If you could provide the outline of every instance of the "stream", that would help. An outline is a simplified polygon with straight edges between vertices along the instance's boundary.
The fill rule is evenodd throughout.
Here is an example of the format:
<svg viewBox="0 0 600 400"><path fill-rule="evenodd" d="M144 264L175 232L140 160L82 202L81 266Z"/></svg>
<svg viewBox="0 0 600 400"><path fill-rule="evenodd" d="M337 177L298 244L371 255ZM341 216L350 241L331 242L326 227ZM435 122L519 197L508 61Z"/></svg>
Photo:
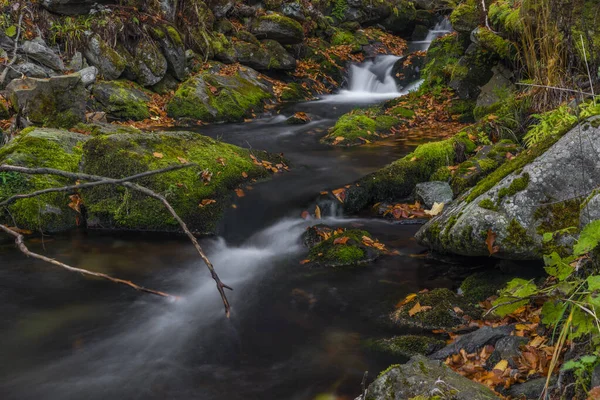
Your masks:
<svg viewBox="0 0 600 400"><path fill-rule="evenodd" d="M319 139L340 115L352 109L402 95L390 83L389 73L395 59L386 56L351 67L347 89L311 102L295 104L248 123L215 125L196 129L199 133L244 147L285 154L292 171L275 175L271 181L258 183L225 214L217 237L200 241L223 281L235 289L227 294L233 306L231 320L225 318L222 304L210 275L186 238L154 234L74 233L29 240L31 249L73 265L111 274L182 297L178 302L169 302L108 283L77 276L24 257L11 244L0 245L0 358L0 398L5 399L204 399L208 400L265 399L352 399L358 395L365 370L372 380L391 363L364 350L362 340L397 335L380 318L408 293L432 287L456 287L457 279L445 273L449 266L422 256L423 249L412 239L419 226L401 225L369 217L345 218L337 211L320 221L334 226L361 227L399 253L350 271L330 271L299 265L307 252L299 239L306 228L316 223L299 217L312 204L320 191L343 186L407 154L416 145L436 138L401 136L358 148L335 148L320 144ZM286 125L285 118L300 110L310 114L314 121L302 126ZM447 31L438 25L425 41L411 44L411 49L425 49L434 36Z"/></svg>

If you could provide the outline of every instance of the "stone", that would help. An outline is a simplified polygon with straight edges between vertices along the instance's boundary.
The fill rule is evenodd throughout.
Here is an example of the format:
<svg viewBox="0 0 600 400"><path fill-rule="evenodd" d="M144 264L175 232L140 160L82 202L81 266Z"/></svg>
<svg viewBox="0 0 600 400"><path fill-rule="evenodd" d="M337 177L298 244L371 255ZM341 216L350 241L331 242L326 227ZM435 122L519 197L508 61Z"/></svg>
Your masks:
<svg viewBox="0 0 600 400"><path fill-rule="evenodd" d="M507 391L506 395L512 397L510 398L519 399L536 400L540 398L544 390L546 382L545 376L540 378L533 379L524 383L516 384L510 387ZM556 384L556 379L554 376L551 380L550 385L553 386Z"/></svg>
<svg viewBox="0 0 600 400"><path fill-rule="evenodd" d="M85 87L87 87L94 83L95 83L96 79L98 75L98 70L96 67L92 66L90 67L84 68L77 72L81 77L81 80Z"/></svg>
<svg viewBox="0 0 600 400"><path fill-rule="evenodd" d="M286 3L282 5L281 10L282 14L287 17L292 18L299 21L305 21L306 19L302 5L299 3Z"/></svg>
<svg viewBox="0 0 600 400"><path fill-rule="evenodd" d="M20 78L23 74L27 77L44 79L45 78L49 78L53 72L52 70L30 62L26 62L22 63L19 63L13 66L11 70L10 69L7 78L10 80Z"/></svg>
<svg viewBox="0 0 600 400"><path fill-rule="evenodd" d="M450 398L458 400L491 400L500 399L490 389L476 382L470 380L453 371L441 361L430 360L422 356L415 356L406 364L392 367L384 372L368 387L366 399L361 396L356 399L363 400L403 400L415 398L430 398L435 395L441 398Z"/></svg>
<svg viewBox="0 0 600 400"><path fill-rule="evenodd" d="M291 125L302 125L311 122L311 120L310 116L303 112L297 112L286 120L286 124Z"/></svg>
<svg viewBox="0 0 600 400"><path fill-rule="evenodd" d="M452 189L447 182L433 181L429 182L418 183L415 188L415 199L423 204L429 210L435 203L449 204L453 199L453 194Z"/></svg>
<svg viewBox="0 0 600 400"><path fill-rule="evenodd" d="M59 56L46 46L42 44L38 41L25 41L21 47L21 51L28 57L47 67L52 69L56 71L63 71L65 67L63 62Z"/></svg>
<svg viewBox="0 0 600 400"><path fill-rule="evenodd" d="M273 40L263 40L258 46L245 42L236 42L233 44L236 60L241 63L257 70L294 70L296 66L296 60L285 49L281 44Z"/></svg>
<svg viewBox="0 0 600 400"><path fill-rule="evenodd" d="M430 358L434 359L443 360L452 355L458 354L462 348L469 354L476 352L480 349L487 345L492 345L502 338L510 335L514 330L514 325L505 325L494 328L487 326L482 327L475 331L461 336L452 343L431 355Z"/></svg>
<svg viewBox="0 0 600 400"><path fill-rule="evenodd" d="M595 190L586 200L581 210L580 216L579 227L582 228L591 222L596 220L600 220L600 195Z"/></svg>
<svg viewBox="0 0 600 400"><path fill-rule="evenodd" d="M184 80L186 76L186 60L185 47L182 38L178 31L171 26L165 24L164 26L156 27L152 30L153 37L157 42L167 63L167 71L174 77L180 81Z"/></svg>
<svg viewBox="0 0 600 400"><path fill-rule="evenodd" d="M390 7L392 7L391 11L388 17L384 20L381 23L383 27L396 34L410 34L414 28L417 14L414 4L411 2L403 0L398 0L391 2Z"/></svg>
<svg viewBox="0 0 600 400"><path fill-rule="evenodd" d="M367 341L366 346L368 349L376 353L395 358L401 357L409 358L415 355L420 354L426 356L446 346L444 341L430 336L416 335L402 335L389 338Z"/></svg>
<svg viewBox="0 0 600 400"><path fill-rule="evenodd" d="M547 244L543 242L543 233L557 231L580 224L581 202L577 197L587 195L591 189L600 186L600 162L594 149L600 148L600 130L597 116L589 118L565 134L555 144L550 140L521 154L480 182L469 192L422 227L416 236L418 242L437 251L468 256L490 256L485 240L489 229L496 234L495 245L499 246L499 251L492 256L500 258L528 260L541 259Z"/></svg>
<svg viewBox="0 0 600 400"><path fill-rule="evenodd" d="M206 2L216 18L222 18L226 16L229 11L233 8L236 2L233 0L209 0Z"/></svg>
<svg viewBox="0 0 600 400"><path fill-rule="evenodd" d="M500 91L507 92L515 91L515 86L511 80L513 76L512 72L500 65L498 65L491 69L494 75L484 86L481 87L481 91L476 101L476 107L490 107L500 101L500 98L498 94Z"/></svg>
<svg viewBox="0 0 600 400"><path fill-rule="evenodd" d="M416 25L410 38L414 41L422 41L426 39L429 33L429 28L423 25L418 24L420 25Z"/></svg>
<svg viewBox="0 0 600 400"><path fill-rule="evenodd" d="M486 363L488 366L492 367L502 360L506 360L512 368L517 368L518 366L516 361L521 354L520 347L527 344L530 340L528 338L516 336L506 336L501 338L496 342L494 351Z"/></svg>
<svg viewBox="0 0 600 400"><path fill-rule="evenodd" d="M100 82L94 85L91 90L93 97L94 109L106 112L109 119L114 120L134 120L134 121L147 119L150 115L147 104L151 99L140 89L123 81L109 81L107 82Z"/></svg>
<svg viewBox="0 0 600 400"><path fill-rule="evenodd" d="M142 86L147 87L154 85L162 80L167 71L168 63L165 57L155 42L147 38L139 41L133 53L133 65L129 65L130 71L133 75L135 81ZM184 64L180 64L183 60L184 54L182 51L178 63L178 69L182 69ZM182 79L186 73L183 70Z"/></svg>
<svg viewBox="0 0 600 400"><path fill-rule="evenodd" d="M126 68L126 62L125 58L112 48L97 35L93 35L88 41L88 45L84 51L84 55L89 64L98 68L99 73L105 80L114 80L118 79Z"/></svg>
<svg viewBox="0 0 600 400"><path fill-rule="evenodd" d="M304 39L304 32L301 25L297 21L277 13L270 14L258 17L252 21L250 30L258 39L271 39L277 41L282 44L296 44L301 43Z"/></svg>
<svg viewBox="0 0 600 400"><path fill-rule="evenodd" d="M210 68L187 80L179 88L167 106L168 115L174 118L184 118L208 122L227 121L231 122L240 121L252 115L254 110L262 109L265 101L273 97L269 83L263 80L255 70L247 67L240 67L236 73L228 75L222 75L218 73L224 65L219 63L212 63Z"/></svg>
<svg viewBox="0 0 600 400"><path fill-rule="evenodd" d="M481 92L481 87L487 83L493 76L492 68L497 64L498 58L496 54L484 50L478 45L471 43L467 49L464 56L459 59L458 66L459 73L455 73L449 84L450 87L455 90L461 99L476 99Z"/></svg>
<svg viewBox="0 0 600 400"><path fill-rule="evenodd" d="M16 79L10 82L6 89L14 109L34 124L52 127L69 128L78 123L84 121L87 94L80 74L75 73L69 75L59 76L46 79L27 78L23 79Z"/></svg>
<svg viewBox="0 0 600 400"><path fill-rule="evenodd" d="M83 55L81 52L77 51L72 57L67 67L68 69L76 72L84 68L84 62Z"/></svg>
<svg viewBox="0 0 600 400"><path fill-rule="evenodd" d="M97 4L117 4L118 2L114 0L42 0L41 5L49 11L59 14L66 15L81 15L88 14L93 7Z"/></svg>
<svg viewBox="0 0 600 400"><path fill-rule="evenodd" d="M399 59L394 65L392 71L392 75L398 86L399 90L401 90L420 79L421 72L425 65L426 55L422 52L417 52L415 53L411 53L406 56Z"/></svg>

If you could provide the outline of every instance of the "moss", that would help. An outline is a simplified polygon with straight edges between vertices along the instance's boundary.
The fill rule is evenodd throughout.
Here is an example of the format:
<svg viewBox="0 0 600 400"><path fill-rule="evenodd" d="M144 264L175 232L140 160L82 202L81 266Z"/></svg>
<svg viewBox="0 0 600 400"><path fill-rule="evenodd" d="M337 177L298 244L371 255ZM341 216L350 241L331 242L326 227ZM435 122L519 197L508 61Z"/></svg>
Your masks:
<svg viewBox="0 0 600 400"><path fill-rule="evenodd" d="M431 354L436 351L445 346L445 342L441 340L428 336L414 335L403 335L387 339L371 340L366 343L367 348L378 353L393 357L404 357L408 358L418 354L427 355Z"/></svg>
<svg viewBox="0 0 600 400"><path fill-rule="evenodd" d="M335 46L344 45L349 45L354 47L352 48L356 51L360 50L361 46L368 45L369 41L365 34L361 30L354 33L348 31L337 29L331 39L331 44Z"/></svg>
<svg viewBox="0 0 600 400"><path fill-rule="evenodd" d="M407 119L413 119L415 115L415 111L412 110L401 106L393 107L390 111L391 114L395 116Z"/></svg>
<svg viewBox="0 0 600 400"><path fill-rule="evenodd" d="M376 132L377 126L375 120L361 113L355 114L346 114L339 118L335 125L327 136L323 140L327 142L333 142L337 137L341 137L345 138L345 142L340 143L345 145L355 143L361 137L367 138Z"/></svg>
<svg viewBox="0 0 600 400"><path fill-rule="evenodd" d="M491 199L487 198L486 198L479 202L479 207L493 211L498 211L498 207Z"/></svg>
<svg viewBox="0 0 600 400"><path fill-rule="evenodd" d="M507 230L507 236L502 242L507 244L516 249L527 249L535 244L534 240L529 236L527 231L517 220L513 218L509 223Z"/></svg>
<svg viewBox="0 0 600 400"><path fill-rule="evenodd" d="M458 307L463 310L464 314L472 317L476 317L480 315L480 311L470 305L464 297L460 296L446 288L439 288L428 292L418 294L414 301L404 305L397 309L392 316L392 320L401 326L414 326L426 329L453 328L464 323L462 316L457 315L453 308ZM422 306L429 306L431 308L410 316L409 311L417 302Z"/></svg>
<svg viewBox="0 0 600 400"><path fill-rule="evenodd" d="M88 138L83 135L60 130L36 128L24 131L8 145L0 149L0 163L29 167L48 168L59 169L77 173L82 155L81 146ZM70 201L66 193L50 193L38 197L19 200L8 207L8 213L1 212L0 219L23 229L46 232L57 232L71 229L76 226L75 212L68 207ZM48 188L64 186L73 182L68 179L49 175L25 175L13 173L4 173L0 179L0 201L19 193L26 193Z"/></svg>
<svg viewBox="0 0 600 400"><path fill-rule="evenodd" d="M379 373L378 378L386 374L390 371L395 368L397 368L401 366L400 364L393 364L389 366L384 370Z"/></svg>
<svg viewBox="0 0 600 400"><path fill-rule="evenodd" d="M250 179L258 179L267 176L266 170L253 164L249 151L190 132L165 132L161 133L121 134L95 137L84 145L84 172L118 178L179 163L181 158L199 165L142 179L138 182L167 197L172 206L194 232L203 233L215 232L217 222L229 202L231 190L243 181L242 172L246 173ZM89 218L97 226L116 229L167 231L179 231L178 225L167 211L155 200L141 194L121 188L101 187L83 191L83 198L88 207ZM198 207L203 199L213 199L216 203ZM203 179L203 171L211 176L210 180ZM160 153L161 157L156 157L153 153ZM218 159L223 159L224 166Z"/></svg>
<svg viewBox="0 0 600 400"><path fill-rule="evenodd" d="M580 221L580 213L582 202L580 199L574 199L546 205L542 204L536 210L534 214L534 219L538 224L537 233L543 235L544 233L560 231L569 228L578 228Z"/></svg>
<svg viewBox="0 0 600 400"><path fill-rule="evenodd" d="M530 178L529 173L525 173L520 177L514 179L508 187L504 187L499 190L498 195L498 203L500 203L505 197L509 196L513 196L522 191L526 189L529 184Z"/></svg>
<svg viewBox="0 0 600 400"><path fill-rule="evenodd" d="M450 81L452 77L452 71L464 53L465 47L456 35L448 35L435 39L432 43L427 53L425 64L421 76L424 82L420 90L428 90L443 85L447 85Z"/></svg>
<svg viewBox="0 0 600 400"><path fill-rule="evenodd" d="M129 81L111 81L109 82L99 82L93 86L92 91L97 107L106 112L111 118L125 120L135 120L137 121L146 119L150 117L150 112L147 105L149 98L140 87Z"/></svg>
<svg viewBox="0 0 600 400"><path fill-rule="evenodd" d="M309 259L319 264L330 267L342 267L363 264L372 261L381 253L374 248L368 247L363 244L363 236L370 238L372 237L367 231L359 230L346 230L340 233L337 233L327 240L323 241L312 248L309 253ZM335 244L335 239L346 237L349 239L343 244Z"/></svg>
<svg viewBox="0 0 600 400"><path fill-rule="evenodd" d="M262 106L265 101L273 96L253 82L243 77L240 73L230 76L218 76L208 70L184 82L176 92L174 97L168 104L167 109L168 115L174 118L189 118L208 122L225 121L231 122L240 121L251 115L253 110Z"/></svg>
<svg viewBox="0 0 600 400"><path fill-rule="evenodd" d="M445 182L449 181L452 177L452 175L448 167L444 166L439 168L430 176L429 181L445 181Z"/></svg>
<svg viewBox="0 0 600 400"><path fill-rule="evenodd" d="M479 28L475 34L477 40L482 47L487 50L496 53L502 58L508 60L512 60L516 57L517 51L513 43L503 38L497 34L485 28Z"/></svg>
<svg viewBox="0 0 600 400"><path fill-rule="evenodd" d="M485 300L497 294L498 290L502 289L508 281L515 277L494 271L477 272L469 276L461 283L460 289L466 299L472 303L476 304Z"/></svg>
<svg viewBox="0 0 600 400"><path fill-rule="evenodd" d="M478 26L479 22L479 13L476 0L467 0L457 6L452 12L450 16L450 20L454 29L460 32L470 33L474 29Z"/></svg>
<svg viewBox="0 0 600 400"><path fill-rule="evenodd" d="M293 82L285 87L280 97L281 100L286 101L292 101L305 100L308 95L307 90L302 87L299 83Z"/></svg>
<svg viewBox="0 0 600 400"><path fill-rule="evenodd" d="M400 122L398 118L392 116L386 115L380 115L375 118L376 130L379 132L383 132L385 133L390 131L390 129L397 125Z"/></svg>

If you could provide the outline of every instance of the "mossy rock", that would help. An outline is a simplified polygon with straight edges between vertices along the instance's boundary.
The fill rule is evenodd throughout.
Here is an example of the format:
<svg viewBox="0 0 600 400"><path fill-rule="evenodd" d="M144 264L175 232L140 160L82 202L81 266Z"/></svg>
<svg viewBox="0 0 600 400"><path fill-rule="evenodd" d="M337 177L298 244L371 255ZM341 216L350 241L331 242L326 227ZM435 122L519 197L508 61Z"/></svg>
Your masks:
<svg viewBox="0 0 600 400"><path fill-rule="evenodd" d="M390 315L393 324L399 328L414 327L429 330L455 328L467 323L463 316L467 316L474 319L481 316L480 310L470 304L466 298L455 293L448 289L442 288L438 288L425 293L419 293L413 301L401 306ZM418 303L422 307L431 307L410 316L409 311ZM463 312L457 312L457 307Z"/></svg>
<svg viewBox="0 0 600 400"><path fill-rule="evenodd" d="M477 1L475 0L468 0L458 5L453 11L450 16L450 20L454 29L458 32L465 33L469 33L475 29L479 25L480 17L481 17Z"/></svg>
<svg viewBox="0 0 600 400"><path fill-rule="evenodd" d="M233 47L235 59L242 64L246 65L257 70L265 70L269 71L284 70L294 70L296 67L296 61L294 57L286 51L286 49L279 43L273 40L264 40L256 44L245 42L237 42L233 43Z"/></svg>
<svg viewBox="0 0 600 400"><path fill-rule="evenodd" d="M151 38L149 38L139 41L133 53L133 62L128 66L135 77L135 81L142 86L147 87L152 86L160 82L167 72L168 64L166 59L158 45Z"/></svg>
<svg viewBox="0 0 600 400"><path fill-rule="evenodd" d="M312 262L324 267L337 268L355 266L365 264L373 261L379 257L383 252L373 247L367 246L363 243L363 237L372 238L372 236L366 231L354 229L349 229L342 232L335 232L329 239L322 241L311 248L308 257Z"/></svg>
<svg viewBox="0 0 600 400"><path fill-rule="evenodd" d="M506 39L486 28L480 28L475 29L472 33L472 37L476 43L485 49L496 54L501 58L507 60L514 60L517 55L517 48L512 42Z"/></svg>
<svg viewBox="0 0 600 400"><path fill-rule="evenodd" d="M210 122L218 122L222 121L233 122L240 121L252 115L253 111L262 110L265 101L273 97L266 82L262 81L256 71L245 67L240 67L236 73L231 75L219 74L222 64L215 63L208 69L185 81L176 92L172 100L168 103L167 110L169 116L175 118L185 118Z"/></svg>
<svg viewBox="0 0 600 400"><path fill-rule="evenodd" d="M392 134L391 129L404 121L396 116L382 114L380 109L374 108L366 110L355 110L340 117L333 128L331 128L328 134L321 139L321 142L334 145L343 146L355 146L382 139Z"/></svg>
<svg viewBox="0 0 600 400"><path fill-rule="evenodd" d="M299 22L278 13L272 13L256 18L251 24L250 31L259 39L271 39L277 41L282 44L300 44L304 39L304 31L301 24Z"/></svg>
<svg viewBox="0 0 600 400"><path fill-rule="evenodd" d="M454 163L457 146L464 147L466 154L472 153L476 147L466 134L462 133L452 138L443 141L427 143L419 146L411 153L376 172L366 176L345 190L344 212L355 213L370 205L380 202L402 200L409 197L418 183L429 181L431 176L440 168Z"/></svg>
<svg viewBox="0 0 600 400"><path fill-rule="evenodd" d="M137 121L146 119L150 117L150 113L147 104L150 101L150 97L144 93L142 89L131 82L125 81L105 81L94 84L91 90L93 97L93 106L98 110L106 112L109 118L115 120L132 120Z"/></svg>
<svg viewBox="0 0 600 400"><path fill-rule="evenodd" d="M190 132L161 132L157 133L133 133L98 136L88 141L83 148L85 161L83 168L84 173L97 174L114 178L120 178L151 170L159 169L185 161L198 164L197 166L166 173L140 180L138 183L164 195L192 231L199 233L214 233L221 215L229 204L232 189L245 181L242 174L246 173L249 179L260 179L267 176L266 170L254 164L247 150ZM111 186L84 190L83 197L88 211L88 226L96 228L131 230L142 230L172 232L180 230L178 224L159 202L142 194L124 188ZM216 200L202 207L202 200Z"/></svg>
<svg viewBox="0 0 600 400"><path fill-rule="evenodd" d="M424 90L447 85L452 79L455 74L456 67L460 59L465 53L466 47L457 35L447 35L436 39L432 42L426 55L425 62L425 66L421 72L421 77L424 81L422 87Z"/></svg>
<svg viewBox="0 0 600 400"><path fill-rule="evenodd" d="M301 84L294 82L287 84L283 90L280 96L280 100L285 101L298 101L305 100L310 94L308 90L304 88Z"/></svg>
<svg viewBox="0 0 600 400"><path fill-rule="evenodd" d="M82 146L91 137L84 135L63 130L39 128L28 128L20 133L14 140L0 149L0 164L4 164L34 168L50 168L59 169L70 172L78 172L82 154ZM16 226L30 231L51 233L65 231L76 227L76 212L67 206L71 201L68 193L49 193L37 197L19 200L0 212L0 221L11 226ZM12 172L0 172L0 202L13 195L27 193L53 187L61 187L75 182L68 179L50 175L29 175Z"/></svg>
<svg viewBox="0 0 600 400"><path fill-rule="evenodd" d="M442 348L446 345L445 341L430 336L416 335L403 335L390 338L365 341L365 347L369 350L387 357L396 359L401 358L409 358L415 355L419 354L427 356Z"/></svg>
<svg viewBox="0 0 600 400"><path fill-rule="evenodd" d="M350 32L350 31L338 29L331 38L331 44L335 46L344 45L348 45L352 46L354 51L359 51L364 46L369 44L369 39L363 31Z"/></svg>
<svg viewBox="0 0 600 400"><path fill-rule="evenodd" d="M397 34L410 34L413 30L416 22L417 12L414 4L412 1L402 0L395 0L387 2L390 11L389 16L381 22L381 25L391 32Z"/></svg>
<svg viewBox="0 0 600 400"><path fill-rule="evenodd" d="M485 300L494 295L505 286L507 282L516 277L515 276L502 273L498 271L486 271L476 273L469 276L461 283L460 290L465 298L472 303L476 304Z"/></svg>

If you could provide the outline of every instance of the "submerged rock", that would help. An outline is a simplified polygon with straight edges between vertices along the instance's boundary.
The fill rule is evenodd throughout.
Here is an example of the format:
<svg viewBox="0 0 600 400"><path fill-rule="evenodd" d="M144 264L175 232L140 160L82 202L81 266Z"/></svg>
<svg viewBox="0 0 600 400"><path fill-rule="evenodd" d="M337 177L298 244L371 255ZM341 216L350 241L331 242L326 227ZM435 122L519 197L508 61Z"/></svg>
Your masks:
<svg viewBox="0 0 600 400"><path fill-rule="evenodd" d="M437 396L459 400L491 400L500 399L491 390L481 384L470 380L453 371L441 361L430 360L422 356L414 356L407 364L394 366L383 372L368 388L366 399L358 398L362 400L401 400L421 398L428 399Z"/></svg>
<svg viewBox="0 0 600 400"><path fill-rule="evenodd" d="M569 227L578 227L580 223L580 208L582 200L576 198L578 194L585 194L595 187L600 186L600 162L594 149L600 148L600 131L598 127L598 117L593 117L572 129L546 151L541 145L520 154L480 182L460 200L429 222L417 233L416 238L420 243L438 251L468 256L489 256L489 251L486 242L489 230L496 235L495 244L500 250L493 257L513 259L540 259L546 247L552 245L554 250L561 248L561 243L543 243L543 234L556 232Z"/></svg>
<svg viewBox="0 0 600 400"><path fill-rule="evenodd" d="M262 109L264 102L273 97L268 82L262 80L257 72L249 68L242 67L232 74L218 74L224 65L214 62L210 68L189 79L181 85L168 105L168 115L174 118L185 118L209 122L222 121L240 121L250 116L254 110Z"/></svg>
<svg viewBox="0 0 600 400"><path fill-rule="evenodd" d="M6 89L13 107L20 113L34 124L52 127L64 127L69 128L79 122L83 122L85 117L85 103L87 95L80 73L76 73L68 75L60 76L45 79L26 78L13 80Z"/></svg>

